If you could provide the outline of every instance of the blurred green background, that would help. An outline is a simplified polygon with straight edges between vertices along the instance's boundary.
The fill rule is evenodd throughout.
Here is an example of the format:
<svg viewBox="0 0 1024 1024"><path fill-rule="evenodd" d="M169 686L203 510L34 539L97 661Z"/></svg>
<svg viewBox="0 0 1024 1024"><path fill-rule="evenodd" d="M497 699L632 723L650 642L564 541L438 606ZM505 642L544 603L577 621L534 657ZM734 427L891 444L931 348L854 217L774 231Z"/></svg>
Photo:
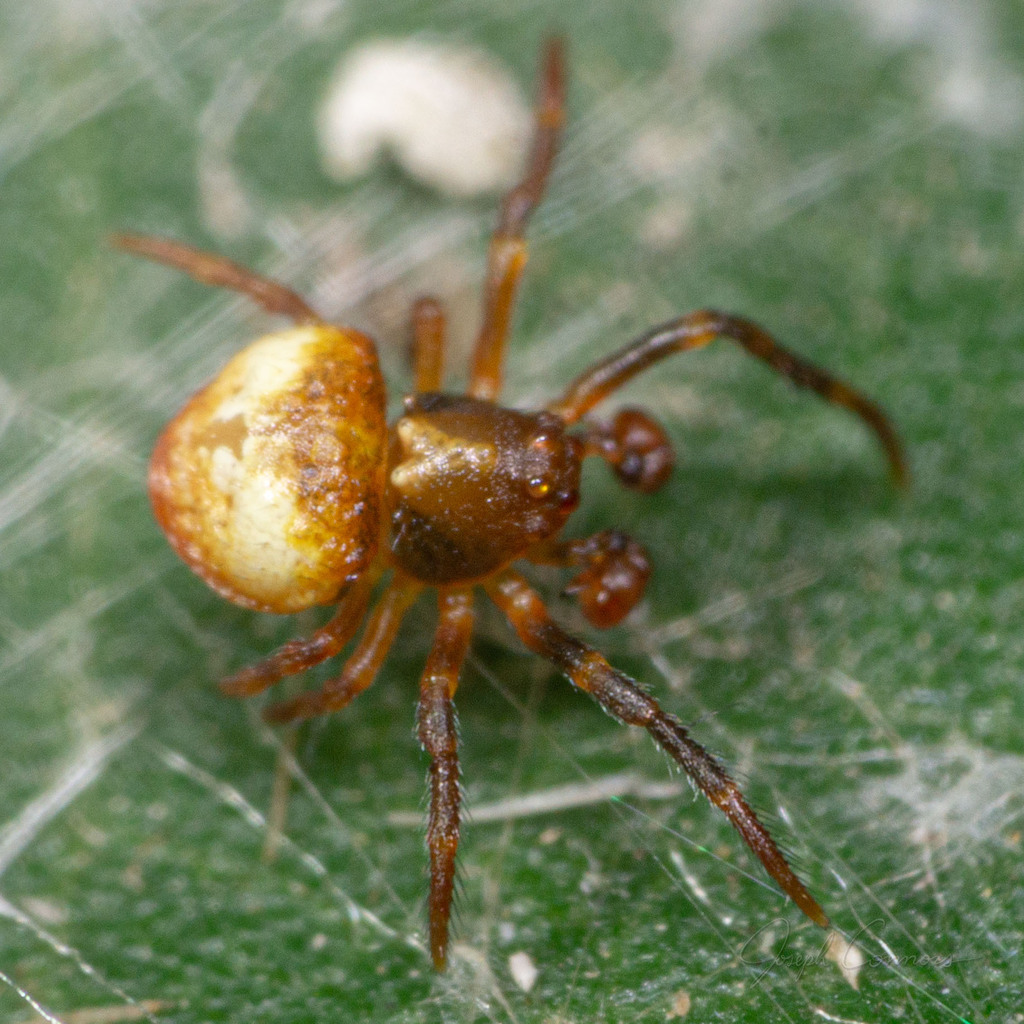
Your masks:
<svg viewBox="0 0 1024 1024"><path fill-rule="evenodd" d="M301 0L3 1L0 5L0 849L0 1020L35 1020L32 1000L55 1020L584 1022L692 1020L1009 1021L1020 1017L1024 793L1024 553L1020 464L1024 449L1024 15L1017 0L862 0L850 4L785 0L596 0L586 5L468 0ZM301 731L284 841L273 863L261 857L281 737L261 726L257 708L220 698L213 682L320 619L258 617L221 602L179 564L151 521L144 493L145 459L159 429L187 395L269 321L242 302L108 250L103 237L117 227L177 235L288 280L331 316L377 336L395 396L406 386L405 315L413 296L434 289L452 306L454 363L466 358L493 201L441 198L387 165L344 187L320 172L313 120L336 61L368 38L416 35L484 48L531 91L539 39L555 27L570 40L571 122L550 195L532 228L533 255L509 363L509 399L536 405L595 357L672 313L709 304L758 318L795 349L855 382L892 412L909 445L915 480L909 495L894 494L874 442L852 418L792 389L726 345L663 365L622 397L657 409L678 444L678 472L655 499L624 494L595 466L573 533L620 524L648 545L658 566L647 601L624 626L592 640L647 685L731 766L865 964L853 980L822 954L823 937L772 889L725 821L687 790L658 795L672 774L646 737L618 726L519 648L486 610L459 696L467 804L454 961L448 977L434 978L422 949L426 876L421 817L426 763L413 738L415 682L431 636L429 608L413 613L379 683L344 714ZM624 774L639 780L640 793L517 818L513 801ZM529 994L516 983L508 957L523 951L540 972ZM580 629L578 612L556 599L558 615Z"/></svg>

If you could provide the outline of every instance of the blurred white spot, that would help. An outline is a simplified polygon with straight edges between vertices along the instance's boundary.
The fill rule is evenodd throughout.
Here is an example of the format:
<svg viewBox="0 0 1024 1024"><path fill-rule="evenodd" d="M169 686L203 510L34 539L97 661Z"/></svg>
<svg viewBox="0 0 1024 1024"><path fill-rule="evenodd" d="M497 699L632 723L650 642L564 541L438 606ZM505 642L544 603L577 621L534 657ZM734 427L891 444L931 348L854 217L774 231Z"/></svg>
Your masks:
<svg viewBox="0 0 1024 1024"><path fill-rule="evenodd" d="M71 916L67 907L42 898L26 897L20 900L25 910L37 920L48 926L65 925Z"/></svg>
<svg viewBox="0 0 1024 1024"><path fill-rule="evenodd" d="M1020 795L1024 790L1024 758L1018 755L998 753L975 745L965 738L954 733L940 747L922 749L907 757L904 770L895 775L869 783L861 791L862 802L871 813L886 815L891 821L893 803L903 804L914 821L910 834L913 841L928 849L966 841L986 841L1003 833L1020 815Z"/></svg>
<svg viewBox="0 0 1024 1024"><path fill-rule="evenodd" d="M963 0L836 0L832 3L844 14L857 14L870 36L892 48L914 48L918 52L911 71L915 85L940 117L989 137L1012 137L1024 123L1024 78L1002 58L999 31L985 5ZM821 7L819 0L695 0L679 7L672 20L672 30L683 53L687 68L698 74L719 60L731 58L799 7Z"/></svg>
<svg viewBox="0 0 1024 1024"><path fill-rule="evenodd" d="M935 77L934 102L938 113L963 127L972 129L990 137L1007 137L1018 131L1024 119L1024 80L993 62L980 60L975 63L966 60L962 63L943 67Z"/></svg>
<svg viewBox="0 0 1024 1024"><path fill-rule="evenodd" d="M865 966L867 959L862 949L849 941L835 930L831 930L828 935L826 955L827 959L837 964L844 978L854 990L858 990L858 982L860 970Z"/></svg>
<svg viewBox="0 0 1024 1024"><path fill-rule="evenodd" d="M689 993L685 990L680 990L674 994L671 1008L666 1015L666 1019L680 1019L688 1015L692 1005L692 1001Z"/></svg>
<svg viewBox="0 0 1024 1024"><path fill-rule="evenodd" d="M340 181L365 173L383 151L392 156L409 175L434 188L455 195L470 195L500 190L513 184L521 169L532 128L531 109L507 70L478 50L410 40L383 40L369 43L347 55L335 75L320 113L318 128L325 172Z"/></svg>
<svg viewBox="0 0 1024 1024"><path fill-rule="evenodd" d="M921 77L937 114L969 129L991 136L1006 136L1018 131L1024 118L1024 80L999 59L998 30L982 5L963 0L903 0L895 4L890 0L857 0L856 6L877 38L897 45L924 46L926 55L921 67Z"/></svg>
<svg viewBox="0 0 1024 1024"><path fill-rule="evenodd" d="M785 2L778 0L695 0L691 3L679 5L673 19L672 28L685 54L688 68L699 73L722 57L740 50L750 41L757 38L771 22Z"/></svg>
<svg viewBox="0 0 1024 1024"><path fill-rule="evenodd" d="M199 147L197 155L198 194L205 226L215 234L223 238L240 237L250 224L253 214L246 188L233 163L233 151L238 129L257 100L261 81L242 65L226 68L221 83L199 118Z"/></svg>
<svg viewBox="0 0 1024 1024"><path fill-rule="evenodd" d="M535 985L539 972L531 958L524 950L511 954L508 960L509 969L514 982L523 992L530 992Z"/></svg>

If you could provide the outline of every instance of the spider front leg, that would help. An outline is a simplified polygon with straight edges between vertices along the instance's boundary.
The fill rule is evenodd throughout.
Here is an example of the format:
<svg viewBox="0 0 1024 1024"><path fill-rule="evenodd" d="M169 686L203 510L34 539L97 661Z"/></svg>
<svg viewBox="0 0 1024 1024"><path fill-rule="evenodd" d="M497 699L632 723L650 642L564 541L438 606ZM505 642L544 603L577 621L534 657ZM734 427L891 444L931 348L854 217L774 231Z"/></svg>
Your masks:
<svg viewBox="0 0 1024 1024"><path fill-rule="evenodd" d="M610 666L602 655L560 628L549 616L540 598L518 574L507 570L486 585L487 593L501 609L525 645L554 664L578 688L592 695L605 710L624 723L643 727L679 765L715 806L721 809L768 872L808 918L824 928L830 924L827 916L797 877L772 838L719 762L691 737L680 722L665 712L634 680Z"/></svg>
<svg viewBox="0 0 1024 1024"><path fill-rule="evenodd" d="M579 376L549 409L568 423L575 423L599 402L639 373L672 354L702 347L719 337L728 338L798 386L812 390L829 402L846 408L863 420L876 435L887 457L893 478L899 487L907 486L909 471L902 444L890 420L877 404L835 376L785 349L757 324L743 318L710 310L700 310L658 326Z"/></svg>
<svg viewBox="0 0 1024 1024"><path fill-rule="evenodd" d="M620 622L642 598L651 574L650 560L644 548L619 530L605 530L587 538L563 540L548 539L526 553L527 559L535 563L582 569L566 586L564 592L575 597L588 621L599 628L608 628Z"/></svg>
<svg viewBox="0 0 1024 1024"><path fill-rule="evenodd" d="M565 79L563 45L559 38L548 40L543 54L540 89L535 112L534 140L525 177L504 197L498 225L490 242L484 290L483 320L473 359L468 394L476 398L495 400L501 389L505 343L517 289L527 261L527 248L524 235L529 218L541 199L552 167L565 117Z"/></svg>
<svg viewBox="0 0 1024 1024"><path fill-rule="evenodd" d="M298 324L324 324L323 319L297 293L283 285L222 257L170 239L129 233L118 233L110 237L111 244L123 250L164 264L182 271L201 283L236 291L252 299L270 314L288 317Z"/></svg>
<svg viewBox="0 0 1024 1024"><path fill-rule="evenodd" d="M430 807L426 839L430 861L429 918L430 952L435 969L443 972L447 963L448 931L454 888L456 854L460 836L460 792L457 719L452 701L473 630L472 591L467 589L442 593L439 598L440 615L433 646L421 679L417 717L419 742L430 757L429 779Z"/></svg>

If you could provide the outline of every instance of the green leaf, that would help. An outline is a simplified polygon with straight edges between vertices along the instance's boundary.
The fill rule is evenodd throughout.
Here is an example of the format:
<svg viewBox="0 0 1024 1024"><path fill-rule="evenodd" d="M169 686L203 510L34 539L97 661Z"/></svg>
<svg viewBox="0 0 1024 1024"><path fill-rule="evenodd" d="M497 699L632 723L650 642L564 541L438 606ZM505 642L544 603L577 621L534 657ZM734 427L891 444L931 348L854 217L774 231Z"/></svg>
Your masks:
<svg viewBox="0 0 1024 1024"><path fill-rule="evenodd" d="M1019 1014L1024 793L1024 532L1021 528L1024 382L1024 25L1013 0L840 5L595 0L591 5L263 2L237 6L182 0L133 5L5 4L0 8L0 579L0 1019L31 1021L36 1006L58 1021L661 1021L686 1012L695 1020L1007 1021ZM145 500L145 460L163 421L267 320L245 303L107 249L105 234L121 228L179 236L288 281L331 316L375 335L397 399L409 382L404 360L407 307L419 293L437 291L452 311L452 375L463 380L494 201L442 198L387 165L346 186L320 172L313 121L337 59L369 38L417 35L484 48L530 90L539 42L554 27L568 37L571 123L549 196L530 230L532 253L507 371L510 401L537 406L587 364L670 314L707 305L747 315L878 400L900 425L914 469L911 491L895 494L876 444L857 420L791 388L726 344L664 364L621 395L656 411L678 444L677 473L655 498L625 494L594 466L573 533L621 525L648 547L657 566L647 602L620 628L596 636L544 578L556 613L644 683L730 765L852 947L844 976L818 931L775 891L725 820L674 777L646 737L616 724L513 642L506 626L486 608L458 697L467 808L453 966L438 979L425 953L424 759L413 734L416 681L431 638L431 608L414 611L379 682L343 714L298 732L285 830L274 860L264 859L275 774L288 739L261 726L257 707L220 698L214 682L321 620L260 617L222 603L178 562L153 524ZM524 952L539 972L527 994L509 964Z"/></svg>

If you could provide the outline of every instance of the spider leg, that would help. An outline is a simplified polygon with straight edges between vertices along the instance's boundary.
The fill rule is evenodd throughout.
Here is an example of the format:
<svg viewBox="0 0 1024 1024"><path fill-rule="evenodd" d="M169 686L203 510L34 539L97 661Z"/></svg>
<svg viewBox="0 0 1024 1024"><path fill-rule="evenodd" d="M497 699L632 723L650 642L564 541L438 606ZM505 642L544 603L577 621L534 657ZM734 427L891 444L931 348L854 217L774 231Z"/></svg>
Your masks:
<svg viewBox="0 0 1024 1024"><path fill-rule="evenodd" d="M564 631L551 620L539 596L515 573L507 570L486 585L487 592L509 620L521 640L529 648L553 663L576 687L592 695L605 710L624 723L645 727L655 741L673 758L715 806L721 809L772 877L808 918L824 928L829 925L828 917L793 872L780 850L717 759L690 737L686 729L628 676L611 667L599 653Z"/></svg>
<svg viewBox="0 0 1024 1024"><path fill-rule="evenodd" d="M338 654L350 640L364 617L369 603L373 580L371 574L366 573L355 581L340 599L335 613L329 621L310 636L289 641L268 657L222 680L219 685L225 696L246 697L256 695L284 677L305 671Z"/></svg>
<svg viewBox="0 0 1024 1024"><path fill-rule="evenodd" d="M201 283L242 293L252 299L269 313L290 318L299 324L324 324L323 319L297 293L277 282L262 276L222 257L170 239L129 233L118 233L111 236L111 244L130 253L162 263L182 271Z"/></svg>
<svg viewBox="0 0 1024 1024"><path fill-rule="evenodd" d="M475 398L494 400L501 390L504 349L517 288L527 261L527 249L524 234L529 218L541 199L553 163L565 117L565 82L563 45L560 39L552 38L545 44L539 94L535 111L535 132L529 163L524 177L504 198L497 227L491 239L484 289L483 320L474 355L468 393Z"/></svg>
<svg viewBox="0 0 1024 1024"><path fill-rule="evenodd" d="M418 393L439 391L443 381L443 366L446 337L446 318L443 308L435 298L429 296L418 299L413 306L412 315L414 379L414 391Z"/></svg>
<svg viewBox="0 0 1024 1024"><path fill-rule="evenodd" d="M279 723L314 717L340 710L373 682L393 642L404 615L423 588L410 580L392 581L384 592L368 619L363 635L337 678L326 682L321 690L302 694L290 700L271 705L263 715L268 721Z"/></svg>
<svg viewBox="0 0 1024 1024"><path fill-rule="evenodd" d="M846 408L862 419L875 433L884 450L895 482L902 487L908 483L909 471L902 445L891 422L878 405L833 375L783 348L763 329L747 319L709 310L700 310L658 326L580 375L548 409L570 423L576 422L601 400L625 384L639 373L672 354L702 347L718 337L729 338L798 386L810 389L829 402Z"/></svg>
<svg viewBox="0 0 1024 1024"><path fill-rule="evenodd" d="M567 584L564 592L575 597L588 621L599 628L608 628L620 622L642 598L651 573L650 559L643 547L620 530L605 530L586 538L545 540L525 553L525 558L534 563L578 568L582 570Z"/></svg>
<svg viewBox="0 0 1024 1024"><path fill-rule="evenodd" d="M443 971L447 963L448 932L455 877L455 858L460 836L460 794L457 719L452 699L458 684L459 674L467 652L474 624L471 589L461 589L440 594L440 615L433 646L421 679L417 716L419 740L429 756L430 809L426 839L430 860L429 923L431 957L436 970Z"/></svg>

